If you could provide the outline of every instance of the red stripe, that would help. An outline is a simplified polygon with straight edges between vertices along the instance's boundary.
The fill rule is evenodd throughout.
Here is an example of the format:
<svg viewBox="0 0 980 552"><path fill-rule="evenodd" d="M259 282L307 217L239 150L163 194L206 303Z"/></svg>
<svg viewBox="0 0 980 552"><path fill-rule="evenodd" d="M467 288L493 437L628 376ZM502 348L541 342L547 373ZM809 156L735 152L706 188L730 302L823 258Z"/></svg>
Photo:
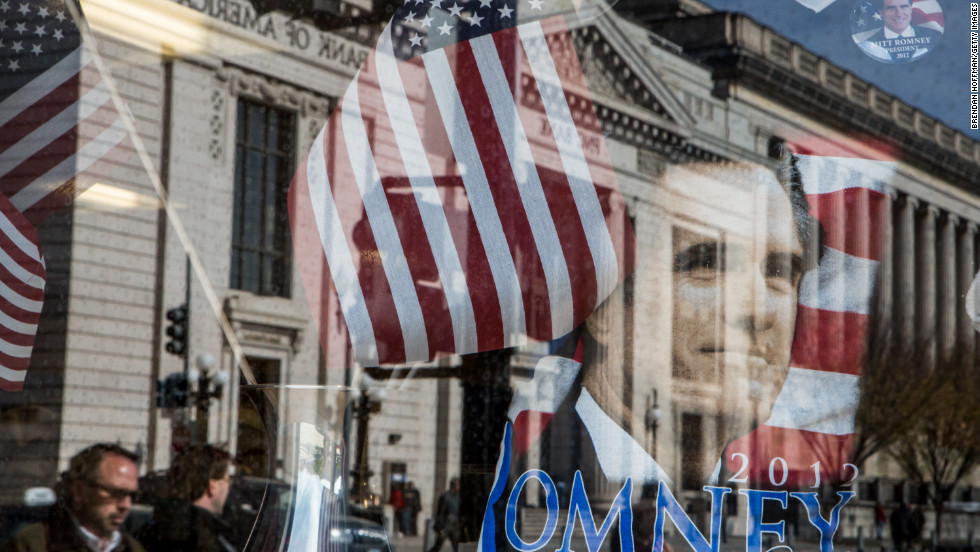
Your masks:
<svg viewBox="0 0 980 552"><path fill-rule="evenodd" d="M937 23L941 27L945 28L944 16L943 12L933 12L929 13L924 11L917 7L913 7L911 20L913 25L922 25L926 23L933 22Z"/></svg>
<svg viewBox="0 0 980 552"><path fill-rule="evenodd" d="M395 237L400 241L405 260L409 269L425 323L425 330L429 353L434 354L439 351L455 351L455 346L452 320L447 298L433 254L433 247L448 247L448 245L430 243L409 179L403 176L406 172L383 100L374 62L376 58L372 56L361 70L357 89L364 121L373 121L374 133L370 144L397 233Z"/></svg>
<svg viewBox="0 0 980 552"><path fill-rule="evenodd" d="M71 204L76 197L97 182L109 178L113 171L125 163L135 152L128 135L114 147L104 154L86 169L78 173L75 178L70 179L57 188L47 193L38 201L24 210L24 215L31 223L36 224Z"/></svg>
<svg viewBox="0 0 980 552"><path fill-rule="evenodd" d="M863 314L822 310L798 305L796 332L793 346L791 365L801 368L856 375L861 374L861 362L864 351L867 332L868 316Z"/></svg>
<svg viewBox="0 0 980 552"><path fill-rule="evenodd" d="M764 425L731 442L724 453L724 457L729 478L747 476L749 488L771 488L775 489L815 487L819 471L820 484L845 484L858 474L844 464L849 463L854 435L834 435L801 430L771 427ZM785 460L787 470L785 482L780 486L784 475L782 462L778 458ZM738 452L746 457L734 456ZM770 465L773 473L770 478Z"/></svg>
<svg viewBox="0 0 980 552"><path fill-rule="evenodd" d="M547 121L547 116L541 105L541 98L536 81L532 78L524 78L521 101L518 110L520 119L531 145L532 154L562 250L569 277L572 298L573 326L577 326L589 316L597 305L597 287L595 265L588 243L584 227L559 155L557 142ZM526 77L532 76L526 60L526 52L521 48L522 66Z"/></svg>
<svg viewBox="0 0 980 552"><path fill-rule="evenodd" d="M546 281L540 255L535 245L528 217L521 202L518 188L514 175L511 171L504 142L496 123L487 93L482 84L482 79L471 76L479 73L469 43L462 43L455 48L456 62L453 67L460 96L470 128L474 130L477 148L490 184L490 188L520 281L528 335L537 339L548 340L552 338L549 302Z"/></svg>
<svg viewBox="0 0 980 552"><path fill-rule="evenodd" d="M512 443L515 454L520 455L529 451L539 438L555 414L537 411L525 410L517 414L513 424L513 434Z"/></svg>
<svg viewBox="0 0 980 552"><path fill-rule="evenodd" d="M882 233L889 225L888 196L865 188L849 188L824 194L807 195L810 206L810 213L820 221L824 231L825 245L853 256L877 261L881 261Z"/></svg>
<svg viewBox="0 0 980 552"><path fill-rule="evenodd" d="M857 135L850 139L833 141L823 138L816 138L812 136L789 140L788 145L792 152L801 155L808 155L830 157L839 157L894 162L897 158L895 146L883 142L879 136L867 135Z"/></svg>
<svg viewBox="0 0 980 552"><path fill-rule="evenodd" d="M23 390L24 382L16 382L7 380L0 377L0 390L7 391L19 391Z"/></svg>
<svg viewBox="0 0 980 552"><path fill-rule="evenodd" d="M424 99L432 94L423 94L409 100L416 126L420 130L420 135L441 201L442 207L464 275L477 329L477 350L491 350L505 347L503 324L499 299L487 256L469 203L465 201L466 195L446 129L439 114L434 112L434 102L427 106ZM407 95L420 90L427 91L430 84L420 57L398 65ZM455 46L444 50L449 60L450 67L455 66ZM459 353L474 352L455 350Z"/></svg>
<svg viewBox="0 0 980 552"><path fill-rule="evenodd" d="M76 153L83 145L79 132L82 127L88 133L97 135L109 127L117 118L117 114L111 104L107 103L101 107L91 116L53 140L28 158L24 160L15 168L3 177L3 184L0 191L10 197L14 195L63 161Z"/></svg>
<svg viewBox="0 0 980 552"><path fill-rule="evenodd" d="M332 116L324 144L324 157L334 167L328 167L331 189L355 266L358 270L358 277L374 332L378 350L379 363L401 363L405 361L405 347L402 329L392 294L378 251L378 247L362 203L348 154L340 118L342 111L342 104Z"/></svg>
<svg viewBox="0 0 980 552"><path fill-rule="evenodd" d="M574 119L607 227L617 252L620 280L634 271L635 236L629 221L624 201L619 189L615 174L595 109L588 92L589 87L572 44L573 43L563 17L552 17L540 22L547 39L552 59L561 60L561 67L558 72L568 104Z"/></svg>
<svg viewBox="0 0 980 552"><path fill-rule="evenodd" d="M19 113L0 128L0 153L1 153L45 123L77 102L80 95L80 77L77 73L69 79L49 93Z"/></svg>

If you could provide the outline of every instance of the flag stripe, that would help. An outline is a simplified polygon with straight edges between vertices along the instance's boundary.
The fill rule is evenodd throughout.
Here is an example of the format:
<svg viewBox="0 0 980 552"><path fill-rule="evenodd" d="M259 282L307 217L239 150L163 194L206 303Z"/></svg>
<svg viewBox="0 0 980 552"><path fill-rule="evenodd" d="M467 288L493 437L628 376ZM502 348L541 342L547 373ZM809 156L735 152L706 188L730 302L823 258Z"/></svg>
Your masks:
<svg viewBox="0 0 980 552"><path fill-rule="evenodd" d="M797 167L800 171L805 193L809 194L824 194L855 187L868 189L880 193L886 193L886 183L891 182L896 173L897 164L893 162L847 157L823 157L815 155L798 155Z"/></svg>
<svg viewBox="0 0 980 552"><path fill-rule="evenodd" d="M497 212L485 170L468 120L457 117L465 111L444 50L437 50L422 56L434 95L456 159L465 165L462 177L473 216L488 259L498 298L505 335L523 335L526 330L523 301L521 295L513 292L522 289L504 230Z"/></svg>
<svg viewBox="0 0 980 552"><path fill-rule="evenodd" d="M530 64L538 90L547 114L552 134L556 140L564 171L568 179L581 222L585 229L586 238L594 263L598 294L603 297L609 296L618 283L618 260L602 210L599 205L595 188L575 123L565 97L566 86L561 82L540 24L532 23L518 27L524 47L524 52Z"/></svg>
<svg viewBox="0 0 980 552"><path fill-rule="evenodd" d="M407 171L414 195L431 248L431 252L450 311L456 351L462 353L475 352L477 348L476 324L473 309L460 260L449 228L440 197L437 191L412 111L411 105L406 97L401 75L397 66L391 42L391 25L381 35L377 51L373 57L387 114L402 161Z"/></svg>
<svg viewBox="0 0 980 552"><path fill-rule="evenodd" d="M371 126L377 170L400 175L396 177L380 174L380 180L396 231L395 237L401 245L405 263L412 276L409 282L417 298L421 314L426 322L425 335L428 351L454 350L455 336L448 296L443 288L445 283L438 270L420 209L420 202L416 200L416 193L396 145L395 131L391 128L388 114L383 107L382 89L376 84L378 78L370 58L361 71L358 92L361 105L367 106L363 115L366 125ZM453 247L449 244L440 243L444 247Z"/></svg>
<svg viewBox="0 0 980 552"><path fill-rule="evenodd" d="M100 84L83 95L79 102L70 106L37 127L30 133L18 142L10 147L0 155L0 177L7 175L21 160L28 159L38 153L51 142L51 138L61 136L77 127L80 121L88 118L110 101L110 97L105 86Z"/></svg>
<svg viewBox="0 0 980 552"><path fill-rule="evenodd" d="M562 249L553 220L547 215L550 211L537 172L531 163L533 159L532 151L511 92L507 85L508 81L495 47L493 38L485 36L471 40L472 50L481 74L498 128L501 132L511 169L515 175L520 197L526 212L536 214L528 219L532 233L545 273L551 312L551 330L554 336L567 334L573 327L571 287L568 268L562 255L553 254ZM510 31L502 31L496 34L502 35Z"/></svg>
<svg viewBox="0 0 980 552"><path fill-rule="evenodd" d="M351 256L333 197L324 157L324 136L327 127L323 128L317 136L306 161L297 173L294 185L298 182L306 186L311 200L310 204L321 242L322 251L325 256L339 296L341 309L349 331L355 356L370 365L377 362L378 352L371 321L357 274L357 269Z"/></svg>
<svg viewBox="0 0 980 552"><path fill-rule="evenodd" d="M773 405L770 417L766 424L770 426L840 435L854 433L854 419L853 414L858 405L860 377L853 375L791 367L788 373L783 387L789 392L780 393Z"/></svg>
<svg viewBox="0 0 980 552"><path fill-rule="evenodd" d="M801 285L799 297L799 305L817 309L864 314L868 314L879 262L851 256L835 249L826 248L819 267L804 275Z"/></svg>
<svg viewBox="0 0 980 552"><path fill-rule="evenodd" d="M0 104L0 126L4 126L11 120L34 105L38 98L45 97L67 81L75 78L79 71L79 67L83 67L89 63L90 57L86 52L83 56L83 48L80 47L70 53L29 83L12 94Z"/></svg>
<svg viewBox="0 0 980 552"><path fill-rule="evenodd" d="M27 136L36 128L40 113L47 113L51 112L60 113L75 103L82 85L81 73L78 73L55 89L35 102L30 110L14 114L7 114L8 117L12 116L6 124L0 126L0 154Z"/></svg>
<svg viewBox="0 0 980 552"><path fill-rule="evenodd" d="M461 78L457 75L456 81L464 107L466 122L471 128L480 130L480 139L476 141L485 174L493 175L493 185L490 189L498 215L505 227L508 248L520 278L520 290L526 324L529 334L539 339L549 339L553 333L551 329L551 309L547 286L541 286L537 282L546 282L545 270L539 252L535 246L530 219L522 201L515 173L500 168L508 166L505 138L498 127L487 92L479 78ZM475 66L476 61L471 48L462 43L456 50L456 64L450 67L456 69L466 65Z"/></svg>
<svg viewBox="0 0 980 552"><path fill-rule="evenodd" d="M358 84L361 78L358 73L345 94L341 108L342 114L341 118L348 159L367 215L367 219L379 248L380 259L390 287L401 329L407 358L429 358L425 322L419 301L413 286L413 279L398 237L397 229L381 185L379 173L364 124L358 94Z"/></svg>
<svg viewBox="0 0 980 552"><path fill-rule="evenodd" d="M109 128L102 132L99 136L80 147L76 153L63 161L19 192L10 197L12 204L21 211L25 211L48 195L56 191L73 178L75 174L86 171L95 163L107 155L128 137L122 120L117 118Z"/></svg>
<svg viewBox="0 0 980 552"><path fill-rule="evenodd" d="M868 317L864 314L838 312L814 309L802 305L798 308L796 332L791 364L797 367L859 375L861 371L861 364L868 324Z"/></svg>
<svg viewBox="0 0 980 552"><path fill-rule="evenodd" d="M824 245L841 251L853 256L879 261L881 260L882 231L891 223L884 218L890 213L886 209L888 196L863 188L848 188L843 190L821 194L807 195L811 214L821 221L824 232Z"/></svg>

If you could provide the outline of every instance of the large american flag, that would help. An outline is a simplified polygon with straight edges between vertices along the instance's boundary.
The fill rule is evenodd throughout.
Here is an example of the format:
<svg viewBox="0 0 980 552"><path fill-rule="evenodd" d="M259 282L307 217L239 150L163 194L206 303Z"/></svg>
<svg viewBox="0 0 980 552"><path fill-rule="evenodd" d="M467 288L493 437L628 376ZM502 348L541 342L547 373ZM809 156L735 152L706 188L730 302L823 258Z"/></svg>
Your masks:
<svg viewBox="0 0 980 552"><path fill-rule="evenodd" d="M366 366L428 360L443 352L461 354L521 345L529 338L548 341L575 329L632 269L633 237L591 99L563 16L556 16L516 25L518 12L536 15L558 0L408 0L396 13L299 168L290 188L290 216L299 267L324 344L332 332L331 299L335 293L356 359Z"/></svg>
<svg viewBox="0 0 980 552"><path fill-rule="evenodd" d="M44 297L45 273L34 225L72 202L75 196L116 165L125 152L126 133L86 49L70 12L64 2L48 0L0 0L0 384L3 390L17 390L23 386Z"/></svg>
<svg viewBox="0 0 980 552"><path fill-rule="evenodd" d="M874 288L882 253L882 233L890 224L890 200L886 190L894 180L897 164L885 153L820 139L807 139L792 144L812 215L820 221L824 232L824 252L819 266L805 275L801 286L795 335L789 372L767 421L749 434L733 441L723 454L729 474L738 474L756 484L783 483L796 487L813 487L828 483L848 484L858 476L857 467L849 464L854 440L855 416L858 407L863 356L867 345Z"/></svg>

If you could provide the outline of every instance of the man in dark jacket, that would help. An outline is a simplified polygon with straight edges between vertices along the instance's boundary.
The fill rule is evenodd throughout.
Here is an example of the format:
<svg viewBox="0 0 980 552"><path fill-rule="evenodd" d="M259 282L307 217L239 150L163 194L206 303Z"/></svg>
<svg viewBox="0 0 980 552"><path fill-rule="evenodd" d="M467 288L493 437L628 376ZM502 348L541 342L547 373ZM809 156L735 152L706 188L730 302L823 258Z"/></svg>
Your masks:
<svg viewBox="0 0 980 552"><path fill-rule="evenodd" d="M3 552L91 552L95 550L102 552L144 552L144 548L121 528L133 504L133 498L138 490L138 456L120 446L108 444L96 444L81 451L70 460L69 469L62 476L60 505L55 507L48 520L28 526L19 532L3 547Z"/></svg>
<svg viewBox="0 0 980 552"><path fill-rule="evenodd" d="M434 526L437 536L435 543L427 552L439 552L446 538L450 540L454 552L458 552L459 537L460 483L459 478L452 478L449 489L439 497Z"/></svg>
<svg viewBox="0 0 980 552"><path fill-rule="evenodd" d="M226 451L210 445L192 447L175 458L168 475L171 486L172 499L161 504L155 509L153 521L138 535L149 552L199 551L216 552L235 552L228 534L229 527L220 517L229 493L230 483L230 456Z"/></svg>

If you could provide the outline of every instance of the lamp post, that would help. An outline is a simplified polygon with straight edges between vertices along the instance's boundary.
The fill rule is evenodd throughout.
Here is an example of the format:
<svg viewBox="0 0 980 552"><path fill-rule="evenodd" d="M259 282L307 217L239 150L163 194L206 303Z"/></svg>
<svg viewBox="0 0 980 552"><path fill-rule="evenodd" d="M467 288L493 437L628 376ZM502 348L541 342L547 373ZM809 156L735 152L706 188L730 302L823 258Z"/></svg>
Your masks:
<svg viewBox="0 0 980 552"><path fill-rule="evenodd" d="M207 443L209 411L211 399L221 397L224 387L229 381L228 373L222 370L214 371L215 361L213 356L203 352L195 358L195 366L189 369L187 375L188 385L193 388L192 392L196 411L196 434L195 441L202 444Z"/></svg>
<svg viewBox="0 0 980 552"><path fill-rule="evenodd" d="M652 439L650 450L651 456L655 458L657 445L656 432L659 426L659 422L662 416L658 401L658 393L656 389L652 390L652 398L648 396L648 406L645 413L645 422L647 429L651 431Z"/></svg>

